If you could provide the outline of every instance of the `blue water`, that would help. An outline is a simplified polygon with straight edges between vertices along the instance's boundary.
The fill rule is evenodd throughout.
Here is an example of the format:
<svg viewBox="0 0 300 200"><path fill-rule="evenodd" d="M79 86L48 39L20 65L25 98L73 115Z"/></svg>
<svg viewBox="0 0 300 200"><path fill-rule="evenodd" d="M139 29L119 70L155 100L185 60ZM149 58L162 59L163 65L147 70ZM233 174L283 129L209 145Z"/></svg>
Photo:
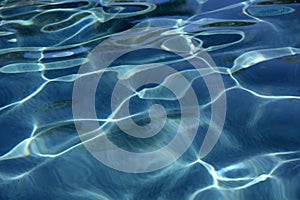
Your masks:
<svg viewBox="0 0 300 200"><path fill-rule="evenodd" d="M0 200L54 199L92 200L96 199L147 200L191 199L206 200L294 200L300 199L300 5L298 0L243 1L193 0L157 0L133 1L71 0L67 1L49 0L31 1L1 0L0 5L0 195Z"/></svg>

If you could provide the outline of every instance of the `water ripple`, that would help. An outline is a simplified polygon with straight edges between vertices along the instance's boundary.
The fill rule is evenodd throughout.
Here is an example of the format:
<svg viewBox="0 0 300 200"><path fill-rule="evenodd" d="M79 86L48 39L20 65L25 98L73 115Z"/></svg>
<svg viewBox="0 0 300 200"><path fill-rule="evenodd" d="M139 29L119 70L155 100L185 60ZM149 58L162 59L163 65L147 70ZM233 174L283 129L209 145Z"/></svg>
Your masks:
<svg viewBox="0 0 300 200"><path fill-rule="evenodd" d="M123 1L74 0L70 1L24 1L6 0L0 2L0 138L0 199L196 199L299 199L298 182L300 175L299 127L300 103L300 70L299 1L272 1L264 0L221 2L214 0L203 0L171 1L167 0ZM194 141L180 159L165 168L151 172L138 174L121 172L104 165L94 158L85 147L89 141L82 141L77 132L79 122L97 122L102 129L99 137L106 137L120 148L138 152L153 151L169 143L180 125L181 108L175 97L183 98L191 86L200 100L196 108L192 106L187 110L199 110L199 127ZM72 100L73 83L87 77L92 79L103 73L97 90L96 103L97 119L74 118L71 107L79 103ZM136 138L129 136L117 125L127 119L143 126L150 124L149 108L156 103L164 104L167 116L162 131L151 138ZM96 46L108 38L112 44L102 51L115 54L122 49L158 44L161 50L155 51L146 48L120 57L106 69L91 68L88 73L78 73L79 67L92 62L88 56ZM217 130L220 126L211 122L212 106L227 95L227 113L221 137L207 157L201 159L198 153L209 126ZM166 76L161 84L137 89L131 80L139 74L151 70L161 70L163 64L177 71ZM122 80L123 87L130 91L132 95L120 100L120 107L110 108L114 85ZM205 80L214 81L215 74L221 76L225 86L225 90L218 90L211 100ZM203 50L209 53L215 64L199 69L192 68L186 61L193 58L199 63L210 63L198 54ZM176 96L165 88L175 82L181 83ZM189 117L184 130L188 133L197 125ZM127 116L118 117L122 106L127 105L131 109ZM137 30L150 30L156 28L153 32L141 32L135 37L127 38ZM100 130L85 131L87 136ZM189 55L183 59L174 54ZM181 82L177 77L184 77L187 82ZM135 163L137 169L142 163ZM121 49L112 49L115 45Z"/></svg>

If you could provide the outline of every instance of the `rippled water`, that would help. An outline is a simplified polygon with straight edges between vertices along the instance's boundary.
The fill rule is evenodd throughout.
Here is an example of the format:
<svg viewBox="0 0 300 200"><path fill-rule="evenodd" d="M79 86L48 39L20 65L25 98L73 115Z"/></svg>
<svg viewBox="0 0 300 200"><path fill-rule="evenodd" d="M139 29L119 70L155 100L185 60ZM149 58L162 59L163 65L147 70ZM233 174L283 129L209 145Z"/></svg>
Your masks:
<svg viewBox="0 0 300 200"><path fill-rule="evenodd" d="M300 200L300 55L300 5L298 0L247 1L185 0L103 1L99 0L63 1L51 0L29 1L5 0L0 2L0 144L0 199L200 199L208 200L257 199ZM91 143L96 138L83 135L94 128L86 128L83 122L95 122L101 127L100 134L121 149L141 155L160 149L175 138L183 116L185 121L177 147L185 151L178 157L170 151L163 157L133 162L125 156L113 157L102 143ZM127 173L98 160L93 148L106 155L106 160L127 166ZM97 87L92 91L89 84L74 89L74 82L79 80L92 81L100 72L102 75ZM191 87L198 102L195 106L187 99L185 107L180 103ZM154 170L149 170L158 159L172 158L172 162ZM118 107L126 97L129 111L123 116L118 116ZM163 112L150 111L150 120L148 111L155 104L163 105L166 119L161 125ZM211 63L200 70L187 61L198 58L197 63ZM120 50L127 51L109 63L104 55L117 55ZM203 153L201 149L207 135L212 147ZM148 129L128 128L126 119L131 118L136 125ZM97 118L90 120L89 109L90 102L94 107ZM192 130L196 130L191 146L185 146ZM150 129L149 133L158 127L159 133L150 137L142 136ZM176 71L164 77L166 71L162 64ZM137 86L131 79L143 73ZM207 52L206 57L200 61L199 51ZM104 71L96 65L109 65ZM160 83L149 80L160 76ZM123 81L119 86L119 92L115 92L119 81ZM210 138L219 136L215 144ZM131 133L137 130L134 136L126 133L125 129ZM176 86L171 92L168 86ZM222 85L215 84L222 79ZM147 166L141 174L142 166Z"/></svg>

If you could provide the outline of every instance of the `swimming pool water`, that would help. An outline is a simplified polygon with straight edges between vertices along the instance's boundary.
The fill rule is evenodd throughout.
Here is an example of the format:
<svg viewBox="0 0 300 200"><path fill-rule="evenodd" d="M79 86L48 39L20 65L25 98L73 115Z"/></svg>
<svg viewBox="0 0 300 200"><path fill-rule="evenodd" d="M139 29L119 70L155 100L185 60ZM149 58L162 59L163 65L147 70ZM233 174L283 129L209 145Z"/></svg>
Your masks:
<svg viewBox="0 0 300 200"><path fill-rule="evenodd" d="M1 0L0 8L0 199L92 199L144 199L255 200L300 200L300 34L300 0L253 0L249 1L185 0L146 0L140 1L106 0L33 0L29 1Z"/></svg>

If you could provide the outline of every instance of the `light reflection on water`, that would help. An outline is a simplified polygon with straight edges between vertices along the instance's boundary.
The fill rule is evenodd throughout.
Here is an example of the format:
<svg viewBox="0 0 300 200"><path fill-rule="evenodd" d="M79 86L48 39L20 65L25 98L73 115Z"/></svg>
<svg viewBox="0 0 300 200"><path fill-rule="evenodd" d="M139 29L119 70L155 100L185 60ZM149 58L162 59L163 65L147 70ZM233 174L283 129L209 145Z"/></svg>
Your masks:
<svg viewBox="0 0 300 200"><path fill-rule="evenodd" d="M0 53L0 199L194 199L300 199L298 179L300 178L299 163L300 69L299 1L245 1L219 2L215 0L159 1L154 0L138 1L100 1L95 0L69 1L22 1L7 0L1 2ZM215 72L220 74L224 82L227 99L226 121L219 141L207 157L199 159L198 153L206 131L210 122L210 100L205 84L192 68L172 54L162 51L154 52L148 49L126 55L113 63L107 70L101 84L105 86L97 89L97 108L100 125L108 121L110 114L110 93L118 79L127 79L142 71L163 63L175 68L192 83L199 99L200 123L197 135L192 145L179 160L167 167L157 171L141 174L124 173L107 167L94 158L85 148L77 134L72 113L72 95L73 83L82 75L76 74L81 64L88 62L87 56L90 51L105 39L121 35L135 27L161 27L162 33L116 42L125 45L132 45L134 41L139 44L158 40L167 35L183 35L192 39L184 51L192 51L196 48L204 48L216 63ZM167 127L162 133L148 140L138 140L127 136L115 126L115 121L110 121L104 132L121 148L135 150L151 150L169 141L179 122L178 101L164 103L169 116ZM132 99L130 116L139 124L149 124L147 112L153 101L161 102L166 92L157 92L160 99ZM174 50L176 41L163 42L162 49L167 50ZM209 77L209 73L204 69L203 73Z"/></svg>

